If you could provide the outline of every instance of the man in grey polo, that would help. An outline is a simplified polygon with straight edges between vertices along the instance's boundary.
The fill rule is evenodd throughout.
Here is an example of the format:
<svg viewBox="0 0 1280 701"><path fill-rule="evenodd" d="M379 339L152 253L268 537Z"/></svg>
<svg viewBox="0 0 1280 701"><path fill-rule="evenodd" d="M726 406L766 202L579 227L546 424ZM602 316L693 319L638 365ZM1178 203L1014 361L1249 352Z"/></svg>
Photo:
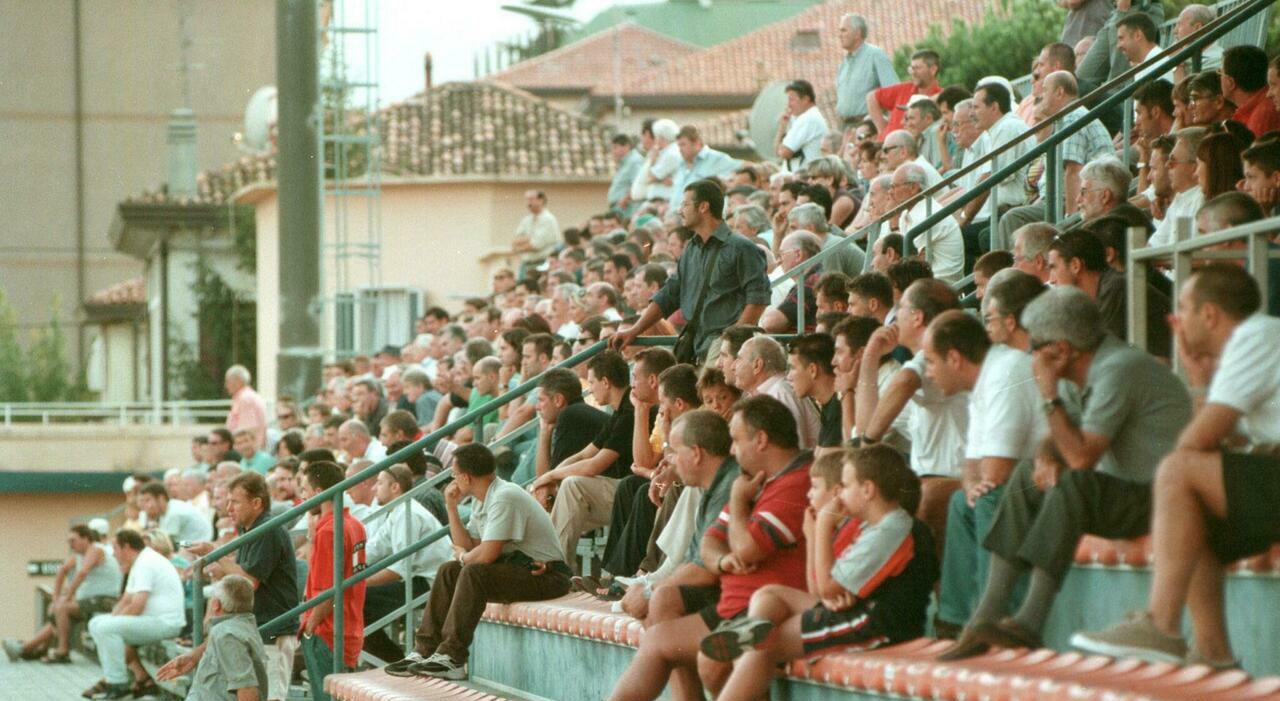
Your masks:
<svg viewBox="0 0 1280 701"><path fill-rule="evenodd" d="M713 342L725 328L735 324L755 325L771 299L764 252L748 239L732 231L722 220L724 193L719 184L709 179L690 183L684 190L680 213L686 226L696 232L677 264L677 271L654 296L636 324L615 334L610 341L615 349L622 349L659 320L669 316L679 309L688 323L697 322L694 344L696 356L700 359L719 350ZM704 300L702 294L703 280L710 274Z"/></svg>
<svg viewBox="0 0 1280 701"><path fill-rule="evenodd" d="M854 121L864 118L867 114L866 95L877 88L896 84L900 82L889 57L882 49L866 41L869 31L867 20L863 16L850 13L840 19L839 34L841 47L846 53L838 68L836 83L837 96L836 113L845 128L853 126Z"/></svg>
<svg viewBox="0 0 1280 701"><path fill-rule="evenodd" d="M267 697L268 682L264 659L264 650L253 613L254 587L248 580L238 575L227 575L215 585L210 602L211 621L207 648L196 669L186 701L257 701Z"/></svg>

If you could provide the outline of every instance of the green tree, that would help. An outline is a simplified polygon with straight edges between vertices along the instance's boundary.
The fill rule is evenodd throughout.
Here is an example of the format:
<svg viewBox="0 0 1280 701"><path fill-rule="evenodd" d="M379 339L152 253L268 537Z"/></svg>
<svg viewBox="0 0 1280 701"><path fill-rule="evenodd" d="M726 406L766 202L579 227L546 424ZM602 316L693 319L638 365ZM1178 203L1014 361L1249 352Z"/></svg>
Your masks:
<svg viewBox="0 0 1280 701"><path fill-rule="evenodd" d="M1029 74L1032 61L1045 45L1058 40L1065 15L1064 10L1053 3L1042 0L1000 0L993 4L979 24L970 25L958 19L952 19L949 32L939 25L931 25L924 39L913 45L902 45L894 54L895 67L900 75L906 75L911 54L917 50L931 49L939 53L943 65L938 81L943 85L960 84L970 89L983 77L993 75L1015 77Z"/></svg>
<svg viewBox="0 0 1280 701"><path fill-rule="evenodd" d="M29 397L27 373L26 355L18 340L16 316L3 291L0 291L0 401L9 402L27 401Z"/></svg>
<svg viewBox="0 0 1280 701"><path fill-rule="evenodd" d="M55 299L51 319L48 326L33 333L29 351L29 385L32 400L42 402L67 401L72 393L71 366L66 354L66 341L57 310L60 303Z"/></svg>

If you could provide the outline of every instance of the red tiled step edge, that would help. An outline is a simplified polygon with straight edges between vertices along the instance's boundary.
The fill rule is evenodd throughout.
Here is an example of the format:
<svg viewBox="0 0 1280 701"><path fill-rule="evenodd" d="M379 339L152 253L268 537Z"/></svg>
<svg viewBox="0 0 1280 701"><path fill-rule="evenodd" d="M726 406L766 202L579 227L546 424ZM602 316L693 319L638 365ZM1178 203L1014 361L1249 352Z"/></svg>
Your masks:
<svg viewBox="0 0 1280 701"><path fill-rule="evenodd" d="M1149 567L1153 559L1152 542L1150 536L1129 540L1112 540L1086 535L1081 540L1075 554L1075 563L1084 565L1109 566ZM1280 544L1272 546L1269 552L1238 561L1230 567L1230 571L1248 574L1280 574Z"/></svg>
<svg viewBox="0 0 1280 701"><path fill-rule="evenodd" d="M835 686L924 699L961 701L965 699L998 699L1004 701L1139 701L1156 700L1225 701L1229 699L1280 701L1280 677L1252 680L1242 672L1215 673L1205 666L1178 667L1047 650L1002 650L958 663L938 663L934 658L951 643L923 638L870 652L839 652L812 660L792 662L788 670L789 677ZM484 616L487 620L635 647L643 633L639 622L626 615L611 612L610 605L581 593L551 601L489 605Z"/></svg>
<svg viewBox="0 0 1280 701"><path fill-rule="evenodd" d="M356 673L332 675L325 678L325 689L336 701L504 701L501 697L466 688L445 680L416 677L405 678L388 675L379 668Z"/></svg>

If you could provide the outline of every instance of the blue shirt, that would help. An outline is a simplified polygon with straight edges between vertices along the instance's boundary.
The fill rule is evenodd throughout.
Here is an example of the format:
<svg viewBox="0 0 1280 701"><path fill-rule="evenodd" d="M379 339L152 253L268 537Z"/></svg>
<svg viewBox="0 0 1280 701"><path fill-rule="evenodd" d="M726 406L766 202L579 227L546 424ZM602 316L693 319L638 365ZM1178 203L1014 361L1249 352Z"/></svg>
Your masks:
<svg viewBox="0 0 1280 701"><path fill-rule="evenodd" d="M610 206L615 206L622 199L630 193L631 185L641 168L644 159L635 149L631 149L621 160L613 177L607 195L607 201Z"/></svg>
<svg viewBox="0 0 1280 701"><path fill-rule="evenodd" d="M741 165L741 161L733 158L727 154L704 145L702 149L695 155L692 165L682 160L673 180L672 195L672 202L680 202L686 186L701 179L728 177Z"/></svg>
<svg viewBox="0 0 1280 701"><path fill-rule="evenodd" d="M847 54L840 64L837 72L836 87L837 96L836 113L842 120L867 115L866 95L877 88L896 84L900 82L889 57L881 48L864 42L856 51Z"/></svg>

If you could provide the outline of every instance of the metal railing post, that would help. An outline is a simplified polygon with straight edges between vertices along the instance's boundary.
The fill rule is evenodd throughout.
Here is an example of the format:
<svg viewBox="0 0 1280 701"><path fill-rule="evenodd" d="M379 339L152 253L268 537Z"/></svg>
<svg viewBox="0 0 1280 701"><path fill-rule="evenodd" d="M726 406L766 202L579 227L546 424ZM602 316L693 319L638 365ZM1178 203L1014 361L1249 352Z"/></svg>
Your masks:
<svg viewBox="0 0 1280 701"><path fill-rule="evenodd" d="M203 617L204 609L203 574L204 560L198 557L192 568L192 584L193 588L192 597L192 640L194 646L199 646L203 641Z"/></svg>
<svg viewBox="0 0 1280 701"><path fill-rule="evenodd" d="M1188 280L1192 271L1192 262L1194 254L1192 250L1179 249L1173 256L1173 281L1172 300L1176 303L1181 291ZM1174 231L1175 243L1180 244L1192 238L1192 232L1193 220L1189 217L1181 217L1174 221ZM1175 350L1171 355L1172 368L1174 372L1182 376L1184 371L1179 355Z"/></svg>
<svg viewBox="0 0 1280 701"><path fill-rule="evenodd" d="M808 277L807 275L797 280L796 288L797 292L797 312L796 333L801 334L805 333L805 283Z"/></svg>
<svg viewBox="0 0 1280 701"><path fill-rule="evenodd" d="M1128 342L1146 350L1148 297L1146 288L1147 282L1147 268L1144 262L1134 262L1130 257L1130 273L1126 277L1127 302L1126 307L1127 316ZM1143 227L1132 227L1127 230L1127 246L1131 252L1146 245L1147 230Z"/></svg>
<svg viewBox="0 0 1280 701"><path fill-rule="evenodd" d="M994 239L997 237L1000 203L999 188L1003 182L1000 180L996 180L989 190L989 197L988 204L990 208L988 220L989 234L989 246L990 250L996 250L996 243ZM996 154L992 161L992 173L993 175L1001 169L1000 160L1002 154Z"/></svg>
<svg viewBox="0 0 1280 701"><path fill-rule="evenodd" d="M333 496L333 559L334 597L332 605L333 627L333 674L344 673L345 644L344 637L345 566L347 559L344 540L345 532L345 516L343 512L343 490L337 490ZM352 558L353 567L355 553L353 549Z"/></svg>
<svg viewBox="0 0 1280 701"><path fill-rule="evenodd" d="M1255 233L1248 236L1248 255L1247 264L1249 271L1257 282L1261 295L1261 313L1268 314L1275 312L1268 305L1270 296L1269 292L1270 242L1267 234Z"/></svg>
<svg viewBox="0 0 1280 701"><path fill-rule="evenodd" d="M413 649L411 645L414 637L413 614L413 603L414 598L412 582L414 573L412 563L408 562L405 567L404 586L404 592L406 605L405 614L404 647L406 654ZM403 503L405 544L413 543L412 514L412 499L406 499Z"/></svg>
<svg viewBox="0 0 1280 701"><path fill-rule="evenodd" d="M1133 113L1134 105L1131 97L1124 100L1122 109L1123 113L1122 124L1122 160L1126 168L1130 166L1131 158L1131 136L1133 120Z"/></svg>
<svg viewBox="0 0 1280 701"><path fill-rule="evenodd" d="M1046 152L1046 165L1043 177L1047 178L1045 192L1046 221L1051 224L1057 224L1065 210L1063 203L1065 193L1062 188L1061 142Z"/></svg>

